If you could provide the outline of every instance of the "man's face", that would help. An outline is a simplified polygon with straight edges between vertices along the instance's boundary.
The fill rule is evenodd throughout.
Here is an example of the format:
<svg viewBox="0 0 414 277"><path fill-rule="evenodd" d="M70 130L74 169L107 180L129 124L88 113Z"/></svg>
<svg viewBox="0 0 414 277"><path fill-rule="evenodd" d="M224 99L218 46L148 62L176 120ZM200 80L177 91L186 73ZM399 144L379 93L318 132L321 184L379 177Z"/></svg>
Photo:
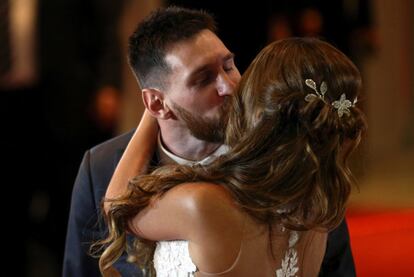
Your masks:
<svg viewBox="0 0 414 277"><path fill-rule="evenodd" d="M169 106L178 120L183 124L183 126L191 131L192 135L199 139L215 143L222 142L223 138L224 126L227 120L227 107L228 99L232 94L240 79L240 74L234 63L234 55L229 51L218 37L210 31L204 30L193 38L177 44L169 50L165 58L167 62L172 69L172 73L169 76L169 83L165 92L165 101Z"/></svg>

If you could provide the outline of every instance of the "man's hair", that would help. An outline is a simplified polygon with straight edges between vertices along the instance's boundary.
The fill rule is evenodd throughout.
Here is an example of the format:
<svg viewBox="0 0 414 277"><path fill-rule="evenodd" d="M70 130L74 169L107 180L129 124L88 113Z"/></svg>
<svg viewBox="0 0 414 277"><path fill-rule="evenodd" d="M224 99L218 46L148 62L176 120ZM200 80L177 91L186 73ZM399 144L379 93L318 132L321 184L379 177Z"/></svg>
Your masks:
<svg viewBox="0 0 414 277"><path fill-rule="evenodd" d="M171 71L165 60L166 52L175 44L191 38L206 29L215 33L216 29L216 25L215 21L211 15L204 11L183 8L181 7L172 6L167 8L161 8L154 11L141 22L129 39L129 51L128 56L130 65L134 72L140 84L141 88L150 87L163 87L166 75Z"/></svg>

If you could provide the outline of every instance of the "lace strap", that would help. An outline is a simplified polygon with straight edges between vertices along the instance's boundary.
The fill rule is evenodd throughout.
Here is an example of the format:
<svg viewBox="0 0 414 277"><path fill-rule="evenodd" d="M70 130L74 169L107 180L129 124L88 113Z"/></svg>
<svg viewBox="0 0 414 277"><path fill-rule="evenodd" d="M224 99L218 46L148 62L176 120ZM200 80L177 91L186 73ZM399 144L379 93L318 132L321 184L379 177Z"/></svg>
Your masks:
<svg viewBox="0 0 414 277"><path fill-rule="evenodd" d="M276 276L279 277L294 277L298 276L296 275L299 270L298 261L298 253L295 247L300 237L298 231L295 231L291 230L290 233L288 244L288 248L286 252L284 257L281 262L281 268L277 269L276 272Z"/></svg>

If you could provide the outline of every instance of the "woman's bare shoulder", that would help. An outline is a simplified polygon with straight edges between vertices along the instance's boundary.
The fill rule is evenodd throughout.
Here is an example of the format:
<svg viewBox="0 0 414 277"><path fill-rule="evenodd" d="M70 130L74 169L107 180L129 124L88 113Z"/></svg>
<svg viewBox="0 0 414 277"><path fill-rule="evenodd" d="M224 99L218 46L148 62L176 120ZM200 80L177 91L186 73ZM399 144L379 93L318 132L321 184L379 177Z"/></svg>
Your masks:
<svg viewBox="0 0 414 277"><path fill-rule="evenodd" d="M178 198L187 203L187 208L191 208L194 212L199 213L214 213L219 212L220 214L224 213L222 209L234 209L239 210L234 199L229 191L223 186L218 184L203 182L196 182L192 183L187 183L179 185L172 189L169 193L173 196Z"/></svg>
<svg viewBox="0 0 414 277"><path fill-rule="evenodd" d="M229 193L221 186L209 183L183 183L172 188L163 194L152 199L151 203L132 220L132 225L135 232L139 236L154 240L187 239L187 240L198 239L200 236L207 235L217 232L224 226L223 222L235 221L237 215L233 213L234 207L233 201Z"/></svg>

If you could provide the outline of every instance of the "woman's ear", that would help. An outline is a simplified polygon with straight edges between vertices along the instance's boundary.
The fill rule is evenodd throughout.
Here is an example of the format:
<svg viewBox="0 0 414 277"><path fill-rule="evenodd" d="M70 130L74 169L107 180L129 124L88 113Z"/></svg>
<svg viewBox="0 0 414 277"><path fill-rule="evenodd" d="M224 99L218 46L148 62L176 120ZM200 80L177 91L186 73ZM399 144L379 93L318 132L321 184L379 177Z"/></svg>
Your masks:
<svg viewBox="0 0 414 277"><path fill-rule="evenodd" d="M153 117L160 119L168 119L172 117L172 113L170 109L164 100L164 93L158 90L159 89L149 88L144 88L146 89L142 89L142 92L143 102L146 108Z"/></svg>

